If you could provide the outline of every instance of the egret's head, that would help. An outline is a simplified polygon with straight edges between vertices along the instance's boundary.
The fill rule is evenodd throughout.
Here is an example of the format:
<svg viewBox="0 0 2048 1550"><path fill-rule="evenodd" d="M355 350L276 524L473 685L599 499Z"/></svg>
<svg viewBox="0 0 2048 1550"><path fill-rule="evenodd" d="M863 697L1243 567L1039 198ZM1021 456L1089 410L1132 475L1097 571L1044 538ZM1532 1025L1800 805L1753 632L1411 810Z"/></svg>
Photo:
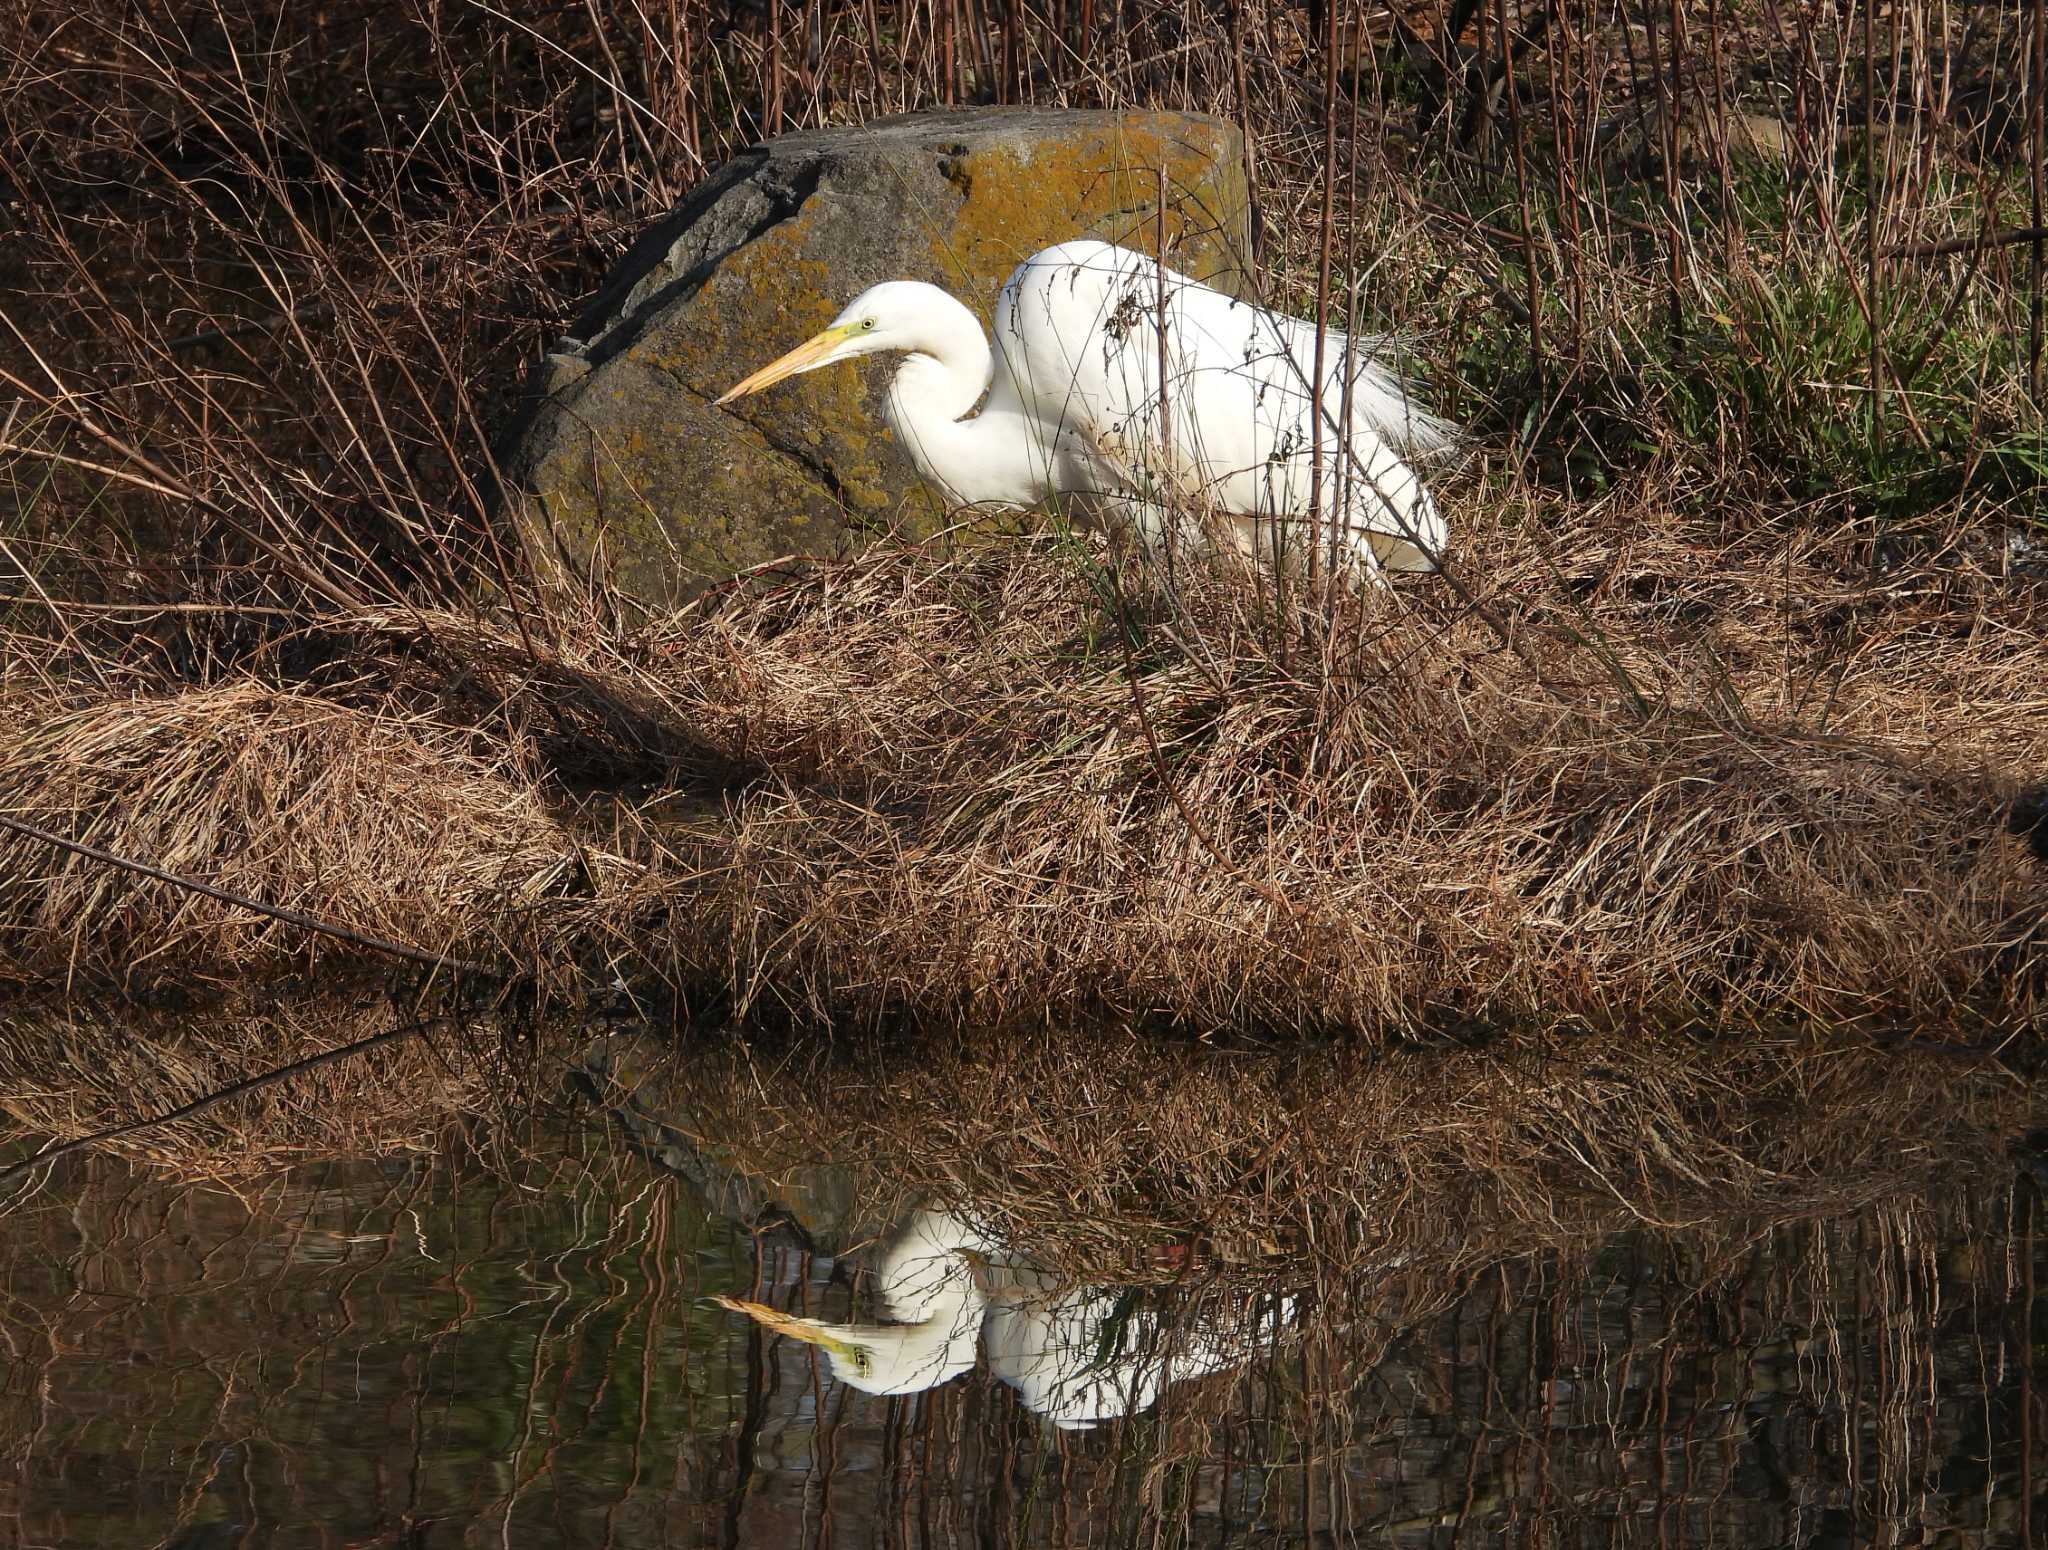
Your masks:
<svg viewBox="0 0 2048 1550"><path fill-rule="evenodd" d="M887 351L916 349L919 340L918 322L930 310L924 300L932 288L916 282L890 281L871 287L844 309L829 327L735 385L715 402L720 405L765 389L783 379L865 355Z"/></svg>

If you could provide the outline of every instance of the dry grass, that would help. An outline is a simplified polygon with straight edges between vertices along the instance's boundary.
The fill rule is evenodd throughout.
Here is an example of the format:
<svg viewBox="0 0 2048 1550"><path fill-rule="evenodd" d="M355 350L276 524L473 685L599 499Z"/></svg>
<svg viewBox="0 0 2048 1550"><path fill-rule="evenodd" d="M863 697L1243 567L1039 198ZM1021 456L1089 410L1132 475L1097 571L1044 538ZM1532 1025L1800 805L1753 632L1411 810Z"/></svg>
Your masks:
<svg viewBox="0 0 2048 1550"><path fill-rule="evenodd" d="M1468 565L1490 584L1476 611L1429 584L1312 610L1223 571L1183 570L1167 598L1158 577L1068 537L990 540L954 552L894 549L737 588L632 637L597 626L542 646L508 625L407 611L356 615L331 626L353 667L336 700L249 684L95 705L33 720L0 759L0 805L44 827L369 934L554 978L578 962L767 1019L981 1026L1058 1022L1382 1037L1479 1028L1904 1029L1966 1041L2035 1022L2042 998L2048 873L2004 827L2015 793L2048 763L2041 587L1953 563L1898 570L1878 583L1830 580L1830 546L1806 536L1715 546L1673 525L1624 541L1584 534L1564 572L1509 525L1475 534ZM290 971L335 950L300 931L11 838L0 910L16 974L205 985ZM665 773L636 796L591 772Z"/></svg>
<svg viewBox="0 0 2048 1550"><path fill-rule="evenodd" d="M515 943L522 912L573 885L578 874L569 836L504 760L478 758L467 737L417 718L382 717L246 680L159 697L92 702L24 718L0 742L0 811L54 833L257 900L430 952L493 956ZM224 987L363 955L349 944L54 848L18 833L0 833L0 973L19 980L110 982L132 990L160 983Z"/></svg>
<svg viewBox="0 0 2048 1550"><path fill-rule="evenodd" d="M2017 1026L2033 1019L2041 993L2048 876L2002 828L2016 786L2048 756L2039 599L2033 591L1930 570L1831 600L1869 644L1845 663L1786 615L1828 596L1813 571L1788 577L1789 555L1749 568L1660 539L1578 551L1600 584L1555 583L1509 532L1480 544L1516 646L1429 590L1367 600L1338 636L1317 616L1277 631L1232 578L1185 576L1169 620L1143 612L1096 559L1051 539L958 554L890 553L724 601L652 649L675 716L733 765L762 772L719 823L680 826L636 893L617 944L687 984L730 983L741 1007L824 1020L896 1016L951 1023L1162 1017L1185 1026L1380 1033L1460 1025ZM1840 664L1819 689L1803 680L1807 655Z"/></svg>

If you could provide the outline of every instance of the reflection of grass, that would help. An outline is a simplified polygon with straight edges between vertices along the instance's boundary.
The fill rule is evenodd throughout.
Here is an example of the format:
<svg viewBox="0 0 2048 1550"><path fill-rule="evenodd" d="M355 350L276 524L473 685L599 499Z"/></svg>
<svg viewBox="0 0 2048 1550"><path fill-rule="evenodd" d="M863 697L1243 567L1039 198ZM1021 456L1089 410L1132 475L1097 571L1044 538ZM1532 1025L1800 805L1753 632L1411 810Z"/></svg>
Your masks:
<svg viewBox="0 0 2048 1550"><path fill-rule="evenodd" d="M240 1193L152 1181L106 1165L79 1169L0 1237L0 1283L15 1340L0 1405L25 1541L85 1545L201 1541L205 1525L315 1525L337 1541L375 1545L415 1539L574 1545L768 1543L805 1548L834 1543L897 1532L907 1550L953 1543L963 1525L993 1544L1234 1544L1251 1523L1263 1538L1369 1540L1405 1521L1482 1538L1502 1523L1639 1533L1665 1511L1731 1540L1762 1521L1792 1537L1804 1499L1842 1486L1839 1451L1799 1449L1774 1460L1789 1491L1763 1502L1751 1491L1758 1431L1850 1427L1865 1522L1886 1533L1932 1516L1964 1524L1989 1495L2011 1495L2020 1472L2018 1279L2027 1272L2025 1210L1994 1187L1969 1200L1902 1200L1713 1240L1636 1228L1574 1254L1519 1256L1465 1219L1478 1272L1424 1299L1402 1276L1364 1276L1279 1349L1239 1372L1170 1387L1151 1414L1080 1436L1045 1433L987 1372L909 1400L871 1399L812 1381L807 1357L769 1342L759 1356L702 1294L749 1287L752 1243L577 1130L489 1136L480 1156L455 1137L403 1159L297 1167ZM1184 1048L1166 1066L1264 1103L1284 1057ZM837 1317L843 1291L770 1256L760 1265L777 1298ZM1279 1212L1304 1202L1292 1164L1334 1141L1306 1133L1266 1183ZM1850 1424L1873 1409L1927 1420L1892 1432ZM1631 1464L1661 1454L1690 1460L1662 1480ZM1326 1193L1317 1207L1336 1223L1346 1202Z"/></svg>
<svg viewBox="0 0 2048 1550"><path fill-rule="evenodd" d="M1682 1224L1699 1263L1744 1265L1777 1221L1854 1223L1866 1202L1997 1169L2005 1136L2038 1119L2034 1097L2002 1069L1909 1045L1832 1050L1799 1040L1725 1044L1622 1033L1468 1049L1302 1048L1039 1029L960 1039L849 1043L832 1058L701 1033L668 1068L695 1127L733 1159L840 1161L868 1204L922 1196L962 1207L1071 1284L1123 1286L1111 1324L1157 1309L1170 1330L1252 1287L1309 1292L1310 1322L1268 1362L1171 1389L1153 1414L1082 1441L1041 1438L998 1384L972 1379L898 1408L834 1391L811 1413L808 1358L769 1343L763 1385L748 1402L744 1330L702 1300L708 1292L753 1293L744 1236L588 1132L559 1154L548 1129L482 1130L484 1172L455 1150L438 1160L306 1167L172 1210L119 1169L74 1165L57 1184L64 1209L19 1215L0 1260L0 1292L91 1328L36 1370L54 1409L26 1457L30 1477L93 1440L139 1481L134 1498L100 1488L93 1509L205 1522L222 1504L180 1495L190 1447L240 1448L226 1488L281 1514L293 1503L364 1535L404 1514L576 1527L621 1500L770 1508L736 1492L734 1437L755 1438L754 1477L793 1490L857 1438L922 1437L922 1467L972 1473L983 1426L1023 1459L1104 1458L1126 1476L1088 1509L1150 1515L1173 1501L1166 1483L1235 1414L1272 1429L1228 1446L1283 1473L1376 1435L1351 1430L1359 1377L1473 1281L1484 1290L1445 1359L1497 1315L1502 1341L1542 1323L1490 1301L1562 1251L1568 1266L1619 1227ZM1596 1261L1601 1299L1639 1269L1641 1248L1610 1243ZM2001 1250L1940 1305L1997 1293ZM1876 1218L1873 1241L1924 1228L1909 1212ZM118 1415L68 1396L105 1393L111 1370L125 1399ZM217 1023L222 1045L250 1050L254 1024ZM522 1031L561 1051L583 1035L568 1029ZM1900 1327L1926 1331L1926 1302L1907 1299ZM73 1263L101 1289L115 1299L75 1297ZM1694 1280L1655 1308L1700 1306ZM1918 1275L1935 1261L1914 1242L1901 1258ZM449 1098L413 1090L422 1122ZM320 1101L335 1111L361 1100L340 1088ZM1755 1360L1759 1324L1732 1335ZM1791 1300L1807 1333L1818 1302ZM839 1318L843 1303L790 1307ZM1467 1489L1463 1457L1445 1478Z"/></svg>
<svg viewBox="0 0 2048 1550"><path fill-rule="evenodd" d="M79 1169L58 1183L65 1209L11 1215L0 1275L10 1308L47 1310L67 1334L31 1358L40 1385L0 1387L0 1425L16 1443L32 1521L64 1525L64 1544L155 1543L212 1522L316 1522L338 1538L371 1542L402 1521L546 1520L627 1494L636 1437L648 1457L717 1448L743 1413L731 1332L698 1294L748 1286L753 1261L746 1235L696 1213L685 1192L652 1184L636 1161L552 1132L498 1140L488 1161L445 1133L402 1161L304 1164L237 1192L152 1182L120 1171ZM141 1217L174 1225L175 1244L137 1225ZM648 1466L642 1481L672 1478Z"/></svg>
<svg viewBox="0 0 2048 1550"><path fill-rule="evenodd" d="M1377 1052L1015 1027L996 1038L936 1038L852 1049L807 1064L803 1081L773 1084L763 1104L761 1051L740 1037L700 1038L675 1066L671 1100L770 1176L791 1156L844 1168L856 1199L872 1212L914 1197L958 1210L1066 1287L1150 1285L1185 1293L1312 1290L1325 1306L1351 1313L1392 1294L1427 1303L1431 1287L1502 1255L1590 1247L1631 1223L1681 1224L1718 1242L1742 1242L1767 1222L1853 1213L1875 1197L1936 1187L1959 1171L1998 1174L2016 1135L2041 1119L2039 1096L1954 1053L1905 1042L1836 1049L1802 1038L1723 1043L1631 1031ZM1107 1336L1148 1303L1121 1301L1101 1332Z"/></svg>

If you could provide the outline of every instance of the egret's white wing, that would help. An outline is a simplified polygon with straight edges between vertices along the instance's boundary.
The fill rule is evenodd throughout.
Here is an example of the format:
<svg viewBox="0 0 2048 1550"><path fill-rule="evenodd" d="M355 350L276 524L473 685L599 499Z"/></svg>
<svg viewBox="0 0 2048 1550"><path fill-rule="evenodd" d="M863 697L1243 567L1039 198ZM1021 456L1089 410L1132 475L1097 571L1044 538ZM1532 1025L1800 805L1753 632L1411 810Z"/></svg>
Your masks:
<svg viewBox="0 0 2048 1550"><path fill-rule="evenodd" d="M1052 429L1046 440L1078 439L1094 456L1052 471L1053 483L1154 508L1203 506L1244 520L1298 516L1308 511L1321 445L1322 509L1338 513L1339 544L1363 560L1429 569L1445 541L1441 518L1393 445L1434 446L1447 437L1442 423L1412 410L1399 381L1376 357L1381 341L1368 353L1335 331L1327 335L1322 436L1317 438L1313 326L1230 298L1125 249L1091 241L1051 247L1024 263L1003 289L996 312L997 394ZM1165 370L1171 391L1162 396L1159 324L1163 299L1166 328ZM1348 436L1337 427L1351 380Z"/></svg>
<svg viewBox="0 0 2048 1550"><path fill-rule="evenodd" d="M1169 1384L1240 1366L1270 1347L1276 1328L1293 1317L1297 1301L1292 1297L1208 1310L1168 1326L1154 1310L1132 1304L1143 1292L1083 1288L1057 1295L1039 1289L994 1300L984 1331L991 1371L1017 1389L1026 1407L1064 1429L1078 1429L1139 1412L1153 1404Z"/></svg>
<svg viewBox="0 0 2048 1550"><path fill-rule="evenodd" d="M1143 1410L1158 1398L1167 1365L1146 1348L1157 1336L1156 1320L1143 1313L1129 1315L1119 1328L1111 1323L1119 1302L1114 1294L1083 1289L1060 1297L1032 1297L993 1305L984 1332L991 1371L1017 1389L1026 1408L1064 1429L1080 1429Z"/></svg>

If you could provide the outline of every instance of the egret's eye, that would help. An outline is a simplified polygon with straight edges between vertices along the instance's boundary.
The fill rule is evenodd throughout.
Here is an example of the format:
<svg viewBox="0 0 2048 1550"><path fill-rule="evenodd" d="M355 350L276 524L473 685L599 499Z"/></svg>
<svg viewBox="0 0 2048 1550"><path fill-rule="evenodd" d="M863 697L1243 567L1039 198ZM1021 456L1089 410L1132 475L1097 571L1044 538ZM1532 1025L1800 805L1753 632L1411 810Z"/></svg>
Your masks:
<svg viewBox="0 0 2048 1550"><path fill-rule="evenodd" d="M871 317L862 320L860 327L864 330L871 330L875 325L875 320Z"/></svg>

